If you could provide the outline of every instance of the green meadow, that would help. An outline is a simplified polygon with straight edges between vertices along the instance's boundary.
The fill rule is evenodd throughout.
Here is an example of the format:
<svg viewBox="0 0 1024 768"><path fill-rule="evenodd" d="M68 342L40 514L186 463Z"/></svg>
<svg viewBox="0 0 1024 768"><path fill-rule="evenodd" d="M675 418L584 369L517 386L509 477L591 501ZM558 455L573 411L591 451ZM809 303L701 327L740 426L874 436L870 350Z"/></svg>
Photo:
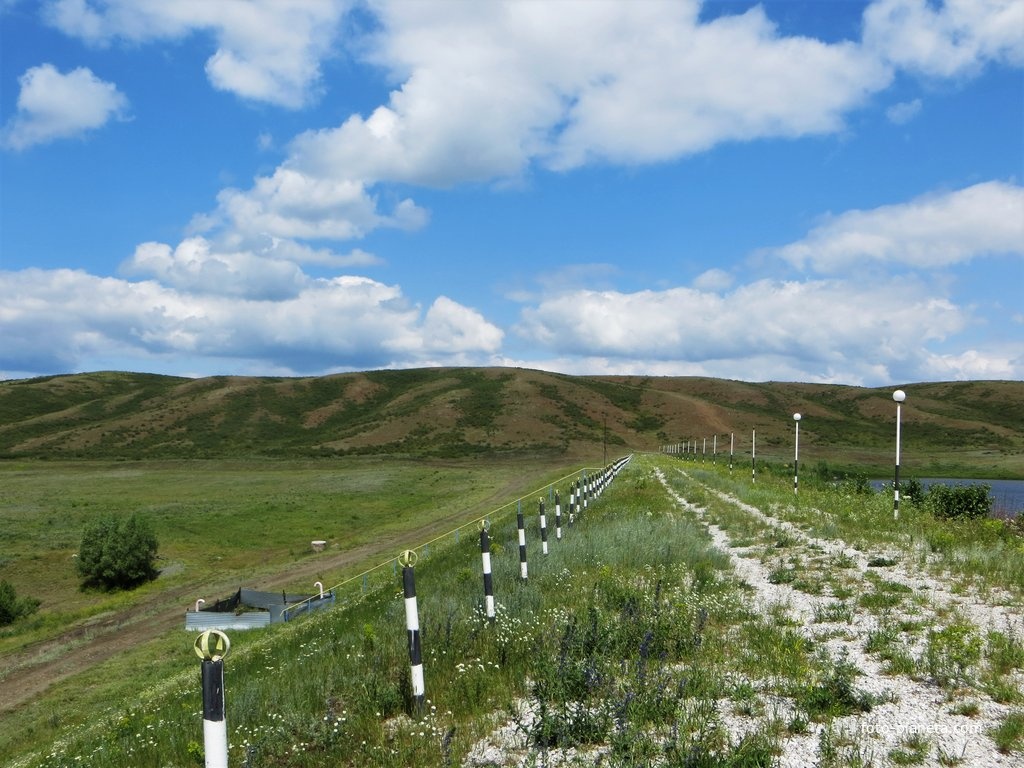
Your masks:
<svg viewBox="0 0 1024 768"><path fill-rule="evenodd" d="M1024 538L1003 522L944 523L909 502L894 521L891 496L808 479L795 499L790 479L764 474L752 485L748 472L641 453L556 541L553 504L548 504L549 556L540 555L537 503L558 486L564 504L578 468L515 464L471 467L376 461L349 465L221 463L204 471L182 465L63 467L11 467L7 531L18 559L51 558L37 573L55 579L74 549L74 530L94 507L117 503L152 514L170 573L132 595L81 594L66 580L63 611L95 616L145 602L148 595L184 587L178 619L201 585L216 584L229 569L248 583L335 556L309 552L311 537L337 542L339 558L352 527L351 551L366 554L324 576L326 585L343 581L337 608L268 629L234 633L225 669L231 764L268 767L513 765L770 766L795 753L817 766L971 765L968 747L989 760L1024 757L1024 636L953 608L952 597L1020 619L1024 598ZM0 762L28 768L86 765L136 768L202 765L199 664L179 624L55 684L47 693L0 719ZM404 548L415 548L427 702L419 709L411 699L400 573L390 560ZM476 521L486 515L491 523L497 623L484 620ZM890 740L852 724L903 717L901 705L922 693L929 706ZM51 608L4 637L8 656L18 648L18 636L44 636L58 611ZM28 519L60 501L63 515L53 514L53 554L44 550ZM514 517L520 502L528 519L529 580L520 580ZM945 718L979 734L969 745L945 741L926 727ZM208 526L231 538L220 550ZM359 550L359 542L381 544L383 551Z"/></svg>

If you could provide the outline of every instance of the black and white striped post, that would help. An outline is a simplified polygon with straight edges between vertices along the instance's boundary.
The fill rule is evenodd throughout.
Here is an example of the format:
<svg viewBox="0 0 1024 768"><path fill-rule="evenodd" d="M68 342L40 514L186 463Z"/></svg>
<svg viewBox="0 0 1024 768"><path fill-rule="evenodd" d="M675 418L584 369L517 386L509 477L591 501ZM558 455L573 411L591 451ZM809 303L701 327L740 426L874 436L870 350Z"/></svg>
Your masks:
<svg viewBox="0 0 1024 768"><path fill-rule="evenodd" d="M519 549L520 567L520 576L523 581L528 580L528 571L526 546L525 523L522 508L521 499L517 503L517 522Z"/></svg>
<svg viewBox="0 0 1024 768"><path fill-rule="evenodd" d="M576 486L573 481L570 485L570 496L568 506L568 527L573 527L575 516L576 492Z"/></svg>
<svg viewBox="0 0 1024 768"><path fill-rule="evenodd" d="M225 712L224 673L224 657L230 648L230 642L226 634L219 630L209 630L199 635L194 644L195 651L201 660L201 676L203 708L204 755L206 768L228 768L228 748Z"/></svg>
<svg viewBox="0 0 1024 768"><path fill-rule="evenodd" d="M701 462L703 465L706 461L706 437L703 438L702 449Z"/></svg>
<svg viewBox="0 0 1024 768"><path fill-rule="evenodd" d="M539 500L539 512L540 530L542 546L542 554L546 556L549 554L548 547L548 538L546 518L545 502L542 496Z"/></svg>
<svg viewBox="0 0 1024 768"><path fill-rule="evenodd" d="M420 627L419 622L414 571L417 556L414 550L406 550L398 558L402 568L407 633L410 661L413 702L417 711L422 708L425 694Z"/></svg>
<svg viewBox="0 0 1024 768"><path fill-rule="evenodd" d="M713 437L713 464L717 465L717 433Z"/></svg>
<svg viewBox="0 0 1024 768"><path fill-rule="evenodd" d="M489 532L489 522L485 519L480 522L480 544L482 563L485 609L487 620L492 624L495 620L495 605L493 591L493 581L491 567Z"/></svg>
<svg viewBox="0 0 1024 768"><path fill-rule="evenodd" d="M801 413L794 413L793 417L795 424L795 442L794 446L795 450L794 455L794 494L798 494L798 473L799 451L799 425L801 418Z"/></svg>
<svg viewBox="0 0 1024 768"><path fill-rule="evenodd" d="M556 489L554 493L555 509L556 540L561 540L562 536L562 520L560 498L559 491Z"/></svg>
<svg viewBox="0 0 1024 768"><path fill-rule="evenodd" d="M752 472L751 478L752 484L756 483L756 429L752 429L752 448L751 452L752 462L751 466Z"/></svg>
<svg viewBox="0 0 1024 768"><path fill-rule="evenodd" d="M730 449L729 468L730 474L733 470L734 450L734 433L730 433Z"/></svg>
<svg viewBox="0 0 1024 768"><path fill-rule="evenodd" d="M895 464L894 487L894 519L898 519L899 515L900 489L899 491L900 475L900 450L901 428L901 405L906 399L905 391L897 390L893 393L893 399L896 403L896 443Z"/></svg>

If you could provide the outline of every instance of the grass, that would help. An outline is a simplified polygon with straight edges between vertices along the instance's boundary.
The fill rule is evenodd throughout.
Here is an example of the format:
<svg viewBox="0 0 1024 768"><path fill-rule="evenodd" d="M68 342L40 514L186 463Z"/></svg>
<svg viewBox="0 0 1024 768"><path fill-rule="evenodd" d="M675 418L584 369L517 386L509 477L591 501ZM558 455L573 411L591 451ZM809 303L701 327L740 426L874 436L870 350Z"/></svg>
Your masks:
<svg viewBox="0 0 1024 768"><path fill-rule="evenodd" d="M871 595L898 597L897 605L870 605L835 591L856 589L857 559L805 545L805 533L837 532L859 541L866 559L885 557L908 563L932 524L909 507L901 528L874 497L851 499L809 487L794 506L791 488L749 487L730 479L724 467L702 470L699 484L674 474L675 462L640 455L572 527L541 557L533 498L523 502L529 514L529 581L520 580L511 492L497 501L506 508L492 516L492 561L499 619L491 626L483 616L479 553L475 535L445 536L423 549L416 570L428 702L419 710L411 699L400 579L389 568L378 571L365 587L354 581L334 610L263 630L234 634L227 664L228 722L233 764L260 767L460 765L478 742L507 734L505 748L543 765L555 750L574 750L577 765L763 766L773 764L794 734L814 735L820 765L877 765L870 744L844 724L883 702L860 687L861 668L811 637L784 605L758 606L731 568L728 554L713 547L705 522L712 521L762 554L770 583L832 593L812 622L841 628L857 611L876 610L879 626L863 646L869 654L903 665L892 673L924 676L975 701L987 696L983 685L1010 684L1024 657L1019 638L1007 632L979 633L950 614L938 626L893 613L921 606L886 566L876 565L862 577ZM197 764L202 742L196 661L187 638L179 631L79 677L0 724L0 760L25 768L57 768L91 762L109 768L159 768ZM432 496L452 506L467 503L454 489L471 481L472 471L456 468L450 486L439 468L415 464L375 477L372 465L322 474L304 464L277 476L277 507L285 520L292 481L300 494L346 495L357 505L359 491L381 495L374 537L401 529L418 515L400 507ZM969 531L943 555L932 553L927 566L955 568L960 576L1015 594L1014 561L979 575L958 553L981 544ZM956 754L913 733L880 753L896 765L915 765L933 749L941 764L955 764ZM993 743L1008 753L1021 750L1021 717L1010 714L990 734ZM259 551L261 533L246 531L240 500L229 518L240 546ZM659 466L700 510L674 505L653 472ZM477 501L513 486L514 467L489 482ZM730 492L777 519L770 523L714 491ZM272 556L287 565L311 557L282 549ZM272 492L271 477L260 477L249 501ZM732 717L751 721L742 733L730 726ZM226 480L221 503L235 503ZM98 495L105 486L100 477L92 479ZM410 478L426 488L401 487Z"/></svg>
<svg viewBox="0 0 1024 768"><path fill-rule="evenodd" d="M257 577L260 570L311 560L310 540L327 539L330 553L371 544L443 516L451 520L445 531L470 518L469 511L498 492L515 485L526 491L525 478L552 476L548 467L496 462L485 468L369 458L318 462L185 462L0 464L0 479L5 491L0 510L1 577L11 582L19 594L37 597L43 602L27 636L23 627L18 638L0 633L0 653L25 640L36 640L69 622L102 612L121 610L144 596L192 584L200 595L213 573L242 579ZM167 575L133 593L80 592L73 561L84 525L106 511L120 516L135 511L150 521L160 542L159 563ZM333 584L343 574L323 573L320 580ZM310 591L314 578L295 585L299 591Z"/></svg>
<svg viewBox="0 0 1024 768"><path fill-rule="evenodd" d="M1004 717L1001 723L989 733L995 742L1000 752L1008 754L1014 752L1024 752L1024 710L1019 710L1010 713Z"/></svg>

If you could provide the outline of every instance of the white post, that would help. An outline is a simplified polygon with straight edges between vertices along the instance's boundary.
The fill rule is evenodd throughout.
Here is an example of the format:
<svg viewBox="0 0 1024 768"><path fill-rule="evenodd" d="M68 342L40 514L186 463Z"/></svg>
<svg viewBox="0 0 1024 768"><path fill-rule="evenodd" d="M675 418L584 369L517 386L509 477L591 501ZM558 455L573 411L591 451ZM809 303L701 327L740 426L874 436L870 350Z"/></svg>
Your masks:
<svg viewBox="0 0 1024 768"><path fill-rule="evenodd" d="M794 465L794 494L798 494L798 472L799 450L799 423L801 419L801 414L796 412L793 416L795 423L795 442Z"/></svg>
<svg viewBox="0 0 1024 768"><path fill-rule="evenodd" d="M906 394L901 390L896 390L893 394L893 399L896 403L896 444L895 463L894 486L894 519L898 519L899 515L900 489L899 491L900 475L900 452L901 430L901 404L906 400Z"/></svg>

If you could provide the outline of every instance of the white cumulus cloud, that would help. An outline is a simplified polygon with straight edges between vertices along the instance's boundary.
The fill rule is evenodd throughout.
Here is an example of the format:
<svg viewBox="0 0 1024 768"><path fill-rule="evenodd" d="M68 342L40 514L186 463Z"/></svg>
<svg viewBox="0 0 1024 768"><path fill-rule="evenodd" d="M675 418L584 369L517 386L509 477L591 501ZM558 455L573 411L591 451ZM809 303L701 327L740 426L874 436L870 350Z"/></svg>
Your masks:
<svg viewBox="0 0 1024 768"><path fill-rule="evenodd" d="M517 333L538 349L538 355L604 358L626 369L640 361L667 370L699 366L708 371L735 371L737 379L756 380L767 373L751 366L743 374L738 373L750 359L774 360L773 371L784 365L801 379L816 381L838 380L850 382L883 380L889 371L922 373L935 352L931 347L965 328L970 320L970 313L914 281L877 285L840 280L789 282L758 280L724 294L685 288L629 293L610 291L575 291L552 296L523 311Z"/></svg>
<svg viewBox="0 0 1024 768"><path fill-rule="evenodd" d="M358 276L302 280L301 288L285 298L255 298L224 293L194 292L151 280L136 281L97 277L78 270L28 270L0 273L0 336L6 340L0 351L0 370L32 371L75 370L97 358L152 359L165 356L259 362L260 367L298 373L436 364L459 364L468 359L488 358L499 348L503 333L477 312L442 298L425 312L408 302L399 288ZM138 264L184 285L189 284L188 260L194 256L205 267L204 243L186 241L173 252L166 246L150 244L137 256ZM230 270L226 262L216 268Z"/></svg>
<svg viewBox="0 0 1024 768"><path fill-rule="evenodd" d="M106 45L116 40L138 43L180 38L197 31L213 35L217 47L206 63L206 71L212 86L245 98L291 108L301 108L317 95L321 60L330 54L341 19L352 3L335 0L193 0L170 2L166 0L54 0L45 6L46 16L51 24L62 31L96 45Z"/></svg>
<svg viewBox="0 0 1024 768"><path fill-rule="evenodd" d="M1024 5L1018 0L947 0L940 4L922 0L878 0L865 9L863 38L865 47L900 68L936 77L955 77L973 74L990 61L1017 65L1024 63Z"/></svg>
<svg viewBox="0 0 1024 768"><path fill-rule="evenodd" d="M928 195L908 202L867 210L852 210L830 218L810 232L806 238L774 250L775 254L801 268L809 267L819 272L838 272L859 264L873 263L920 268L943 267L991 254L1010 254L1024 258L1024 187L993 180L949 193Z"/></svg>
<svg viewBox="0 0 1024 768"><path fill-rule="evenodd" d="M101 127L112 119L124 119L128 108L128 100L114 84L101 80L88 68L80 67L63 74L50 63L28 69L19 79L20 90L17 102L17 111L2 131L3 146L17 150L62 139L72 138Z"/></svg>

